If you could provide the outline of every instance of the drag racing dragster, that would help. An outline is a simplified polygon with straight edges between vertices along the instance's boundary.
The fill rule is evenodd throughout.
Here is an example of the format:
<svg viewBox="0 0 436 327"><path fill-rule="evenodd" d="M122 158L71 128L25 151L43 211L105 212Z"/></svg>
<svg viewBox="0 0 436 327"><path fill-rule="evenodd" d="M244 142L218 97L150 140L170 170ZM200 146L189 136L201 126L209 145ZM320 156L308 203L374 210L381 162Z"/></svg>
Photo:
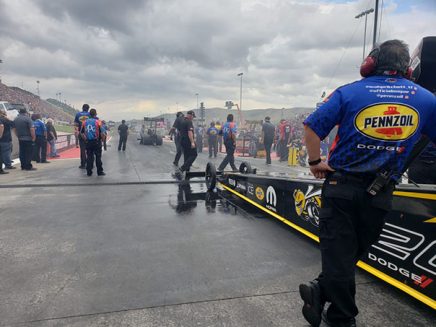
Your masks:
<svg viewBox="0 0 436 327"><path fill-rule="evenodd" d="M164 118L154 118L144 117L144 123L140 131L139 138L140 144L147 145L163 145L163 136L164 130L163 126L164 122Z"/></svg>

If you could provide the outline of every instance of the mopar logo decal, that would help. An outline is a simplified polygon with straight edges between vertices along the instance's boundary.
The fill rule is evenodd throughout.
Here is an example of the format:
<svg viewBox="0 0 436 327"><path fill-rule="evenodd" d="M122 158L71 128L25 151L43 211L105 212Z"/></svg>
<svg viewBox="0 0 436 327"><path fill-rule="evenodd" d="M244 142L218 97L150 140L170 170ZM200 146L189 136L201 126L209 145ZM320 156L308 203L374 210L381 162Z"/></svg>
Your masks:
<svg viewBox="0 0 436 327"><path fill-rule="evenodd" d="M233 179L229 178L228 180L229 184L230 185L234 187L236 186L236 181Z"/></svg>
<svg viewBox="0 0 436 327"><path fill-rule="evenodd" d="M255 192L257 199L261 201L264 199L264 192L262 188L260 187L256 187Z"/></svg>
<svg viewBox="0 0 436 327"><path fill-rule="evenodd" d="M414 134L419 124L419 114L414 108L398 103L383 103L364 108L356 115L354 123L355 127L359 132L368 137L373 139L385 141L399 141L406 140Z"/></svg>
<svg viewBox="0 0 436 327"><path fill-rule="evenodd" d="M275 191L273 187L271 186L270 185L267 189L266 194L266 201L267 205L266 206L267 208L276 212L277 196Z"/></svg>
<svg viewBox="0 0 436 327"><path fill-rule="evenodd" d="M271 205L276 206L277 200L276 192L272 186L270 186L267 188L266 197L266 202Z"/></svg>

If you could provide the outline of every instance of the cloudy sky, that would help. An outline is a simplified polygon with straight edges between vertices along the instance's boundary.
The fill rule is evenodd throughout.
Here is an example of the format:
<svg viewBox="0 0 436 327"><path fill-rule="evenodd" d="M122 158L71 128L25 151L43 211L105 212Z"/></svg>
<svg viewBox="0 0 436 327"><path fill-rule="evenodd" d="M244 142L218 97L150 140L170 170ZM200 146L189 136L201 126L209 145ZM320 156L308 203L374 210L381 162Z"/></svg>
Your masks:
<svg viewBox="0 0 436 327"><path fill-rule="evenodd" d="M339 85L358 79L358 68L362 60L364 19L353 18L359 13L374 6L375 0L342 1L322 0L121 0L0 0L0 71L3 82L10 86L18 86L36 93L36 81L40 80L40 91L43 98L55 98L60 91L62 99L78 108L85 102L98 109L101 116L107 119L140 118L146 115L173 112L197 107L197 96L208 107L223 107L226 100L239 101L240 78L236 75L243 71L243 109L266 108L312 107L319 99L323 91L330 91ZM379 0L383 4L380 40L395 38L403 39L414 49L422 37L436 34L436 0ZM372 42L373 13L368 18L368 48Z"/></svg>

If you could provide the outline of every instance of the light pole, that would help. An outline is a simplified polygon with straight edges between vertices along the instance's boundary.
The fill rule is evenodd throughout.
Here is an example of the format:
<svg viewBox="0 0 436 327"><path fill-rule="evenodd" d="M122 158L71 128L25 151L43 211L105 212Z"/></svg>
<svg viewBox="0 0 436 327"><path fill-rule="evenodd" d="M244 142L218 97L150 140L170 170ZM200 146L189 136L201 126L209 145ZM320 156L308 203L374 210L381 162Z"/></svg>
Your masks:
<svg viewBox="0 0 436 327"><path fill-rule="evenodd" d="M0 67L0 84L2 82L1 71L1 64ZM0 58L0 64L4 63L3 62L2 58L1 60Z"/></svg>
<svg viewBox="0 0 436 327"><path fill-rule="evenodd" d="M367 15L375 11L374 10L373 8L370 9L366 10L362 12L355 16L356 19L358 19L364 16L365 16L365 21L364 34L363 51L363 61L365 58L365 53L366 41L367 23Z"/></svg>
<svg viewBox="0 0 436 327"><path fill-rule="evenodd" d="M242 78L243 74L242 72L236 75L240 77L240 100L239 104L240 118L240 126L242 123L242 118L241 120L242 112Z"/></svg>
<svg viewBox="0 0 436 327"><path fill-rule="evenodd" d="M197 102L196 108L198 111L199 106L198 108L199 98L199 94L197 93L195 93Z"/></svg>
<svg viewBox="0 0 436 327"><path fill-rule="evenodd" d="M37 85L37 93L40 98L40 91L39 87L40 81L38 80L36 81Z"/></svg>

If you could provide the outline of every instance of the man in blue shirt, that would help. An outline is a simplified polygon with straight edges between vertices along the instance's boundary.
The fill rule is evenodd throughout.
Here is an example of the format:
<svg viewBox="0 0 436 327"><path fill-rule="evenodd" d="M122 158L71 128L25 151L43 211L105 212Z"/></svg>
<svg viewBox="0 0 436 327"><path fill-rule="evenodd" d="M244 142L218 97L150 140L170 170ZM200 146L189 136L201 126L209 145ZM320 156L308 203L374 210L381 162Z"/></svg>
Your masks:
<svg viewBox="0 0 436 327"><path fill-rule="evenodd" d="M233 171L237 171L234 161L234 154L236 146L236 141L237 127L233 120L234 118L232 113L227 116L227 122L223 124L222 129L221 127L220 133L223 137L224 144L226 148L226 156L223 160L219 166L217 170L219 171L223 171L229 162Z"/></svg>
<svg viewBox="0 0 436 327"><path fill-rule="evenodd" d="M436 96L406 78L410 73L409 63L410 59L408 48L401 40L391 40L383 43L372 51L361 67L362 80L337 88L323 105L305 120L305 136L311 173L317 178L326 178L323 187L320 217L320 245L322 260L322 272L316 280L300 285L300 294L304 302L303 315L312 326L319 326L322 319L332 326L356 326L355 316L359 313L355 302L355 266L358 260L378 238L383 227L385 215L391 210L393 186L401 176L407 159L420 136L425 134L436 142ZM320 143L336 125L339 125L336 138L330 150L327 163L320 160ZM326 314L322 313L325 302L331 302ZM374 186L374 182L380 187L379 191Z"/></svg>
<svg viewBox="0 0 436 327"><path fill-rule="evenodd" d="M42 120L40 114L33 114L32 119L34 122L35 134L36 136L34 149L33 160L39 163L50 163L46 160L47 152L47 129L45 124Z"/></svg>
<svg viewBox="0 0 436 327"><path fill-rule="evenodd" d="M90 116L89 111L88 113L89 109L90 108L88 104L83 104L82 108L82 112L78 112L75 117L74 124L75 122L75 134L79 141L80 151L80 155L81 163L79 167L81 169L86 169L86 145L84 141L81 137L78 137L82 125L84 121L86 121Z"/></svg>

